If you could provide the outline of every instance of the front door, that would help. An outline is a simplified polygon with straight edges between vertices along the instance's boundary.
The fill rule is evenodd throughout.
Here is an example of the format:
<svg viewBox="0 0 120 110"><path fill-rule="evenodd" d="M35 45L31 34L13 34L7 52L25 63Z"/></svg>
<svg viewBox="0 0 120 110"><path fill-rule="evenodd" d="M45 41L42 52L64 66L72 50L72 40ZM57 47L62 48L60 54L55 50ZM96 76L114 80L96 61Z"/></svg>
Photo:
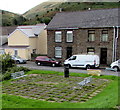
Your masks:
<svg viewBox="0 0 120 110"><path fill-rule="evenodd" d="M67 47L67 53L66 58L70 58L72 55L72 47Z"/></svg>
<svg viewBox="0 0 120 110"><path fill-rule="evenodd" d="M101 53L100 60L100 64L107 64L107 48L101 48Z"/></svg>

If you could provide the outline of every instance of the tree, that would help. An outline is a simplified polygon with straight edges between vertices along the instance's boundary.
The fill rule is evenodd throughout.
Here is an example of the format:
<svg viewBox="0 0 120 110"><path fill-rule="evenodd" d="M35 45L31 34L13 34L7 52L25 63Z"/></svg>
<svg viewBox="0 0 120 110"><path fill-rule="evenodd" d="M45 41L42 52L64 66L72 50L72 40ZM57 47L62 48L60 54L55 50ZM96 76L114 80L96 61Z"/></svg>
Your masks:
<svg viewBox="0 0 120 110"><path fill-rule="evenodd" d="M2 67L2 74L3 74L10 68L14 66L15 66L15 64L14 60L12 60L10 55L8 54L4 54L0 56L0 67Z"/></svg>
<svg viewBox="0 0 120 110"><path fill-rule="evenodd" d="M49 17L44 17L42 20L42 22L46 24L47 26L51 20L51 18Z"/></svg>
<svg viewBox="0 0 120 110"><path fill-rule="evenodd" d="M22 25L26 21L26 18L24 18L22 15L21 16L18 16L14 18L15 21L14 22L15 23L16 21L17 25ZM15 19L16 19L16 20Z"/></svg>
<svg viewBox="0 0 120 110"><path fill-rule="evenodd" d="M18 21L14 18L13 21L13 25L18 25Z"/></svg>

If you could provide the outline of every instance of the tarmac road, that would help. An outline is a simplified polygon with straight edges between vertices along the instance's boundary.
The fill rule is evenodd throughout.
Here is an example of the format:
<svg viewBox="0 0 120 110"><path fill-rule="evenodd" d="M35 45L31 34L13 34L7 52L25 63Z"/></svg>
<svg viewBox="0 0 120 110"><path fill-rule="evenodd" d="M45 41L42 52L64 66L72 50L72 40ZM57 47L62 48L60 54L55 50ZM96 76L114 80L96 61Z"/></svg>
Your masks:
<svg viewBox="0 0 120 110"><path fill-rule="evenodd" d="M53 71L64 72L64 67L58 67L44 66L38 66L34 63L36 62L27 61L27 64L18 64L18 66L21 66L26 67L31 69L44 70L49 70ZM101 67L97 70L101 70L101 74L104 75L111 75L118 76L119 75L120 77L120 71L118 72L105 70L105 68ZM87 70L78 68L77 69L75 68L71 68L70 67L69 72L76 73L82 73L86 74L87 72Z"/></svg>

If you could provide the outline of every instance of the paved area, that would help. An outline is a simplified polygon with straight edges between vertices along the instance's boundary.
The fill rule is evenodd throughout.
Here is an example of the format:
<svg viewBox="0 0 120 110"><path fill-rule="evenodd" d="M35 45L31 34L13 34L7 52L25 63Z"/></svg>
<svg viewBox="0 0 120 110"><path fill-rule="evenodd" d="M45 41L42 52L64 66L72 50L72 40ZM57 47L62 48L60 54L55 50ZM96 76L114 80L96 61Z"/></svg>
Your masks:
<svg viewBox="0 0 120 110"><path fill-rule="evenodd" d="M35 62L28 61L27 64L18 64L18 66L21 66L26 67L32 69L45 70L49 70L53 71L64 72L64 67L58 67L44 66L37 66L35 63ZM101 74L104 75L111 75L118 76L119 75L120 77L120 71L118 72L105 70L105 67L100 67L99 69L101 70ZM70 67L69 72L76 73L82 73L86 74L87 72L87 70L78 68L71 68Z"/></svg>

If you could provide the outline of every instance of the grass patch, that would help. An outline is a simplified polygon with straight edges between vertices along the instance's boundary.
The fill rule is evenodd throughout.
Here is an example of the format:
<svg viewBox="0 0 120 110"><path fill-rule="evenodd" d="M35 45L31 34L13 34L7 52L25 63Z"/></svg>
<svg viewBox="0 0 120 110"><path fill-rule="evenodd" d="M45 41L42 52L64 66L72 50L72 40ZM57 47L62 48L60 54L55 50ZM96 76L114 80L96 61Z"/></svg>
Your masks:
<svg viewBox="0 0 120 110"><path fill-rule="evenodd" d="M84 87L81 90L76 85L77 82L83 80L84 78L90 76L86 74L74 73L70 73L70 77L68 78L64 78L64 74L62 72L50 71L33 70L29 72L28 71L28 75L33 74L37 74L39 75L35 76L26 77L14 80L6 81L3 82L3 92L4 90L3 99L3 104L3 108L16 108L20 107L25 108L114 108L117 104L118 106L118 79L120 79L116 76L93 76L91 84ZM102 91L96 95L89 99L89 97L93 95L96 90L99 90L102 89ZM78 88L74 89L73 89L74 85ZM20 96L15 96L15 95L19 95ZM14 87L13 89L11 88ZM13 95L8 95L11 94ZM34 99L29 99L32 98ZM43 100L45 101L40 101ZM47 102L50 101L52 102Z"/></svg>
<svg viewBox="0 0 120 110"><path fill-rule="evenodd" d="M53 71L41 70L32 70L27 73L28 74L51 74L64 75L64 73L62 72ZM100 76L93 76L93 78L98 78L105 79L118 80L118 77L117 76L107 75L102 75ZM82 73L69 73L69 76L84 77L89 77L90 75Z"/></svg>

